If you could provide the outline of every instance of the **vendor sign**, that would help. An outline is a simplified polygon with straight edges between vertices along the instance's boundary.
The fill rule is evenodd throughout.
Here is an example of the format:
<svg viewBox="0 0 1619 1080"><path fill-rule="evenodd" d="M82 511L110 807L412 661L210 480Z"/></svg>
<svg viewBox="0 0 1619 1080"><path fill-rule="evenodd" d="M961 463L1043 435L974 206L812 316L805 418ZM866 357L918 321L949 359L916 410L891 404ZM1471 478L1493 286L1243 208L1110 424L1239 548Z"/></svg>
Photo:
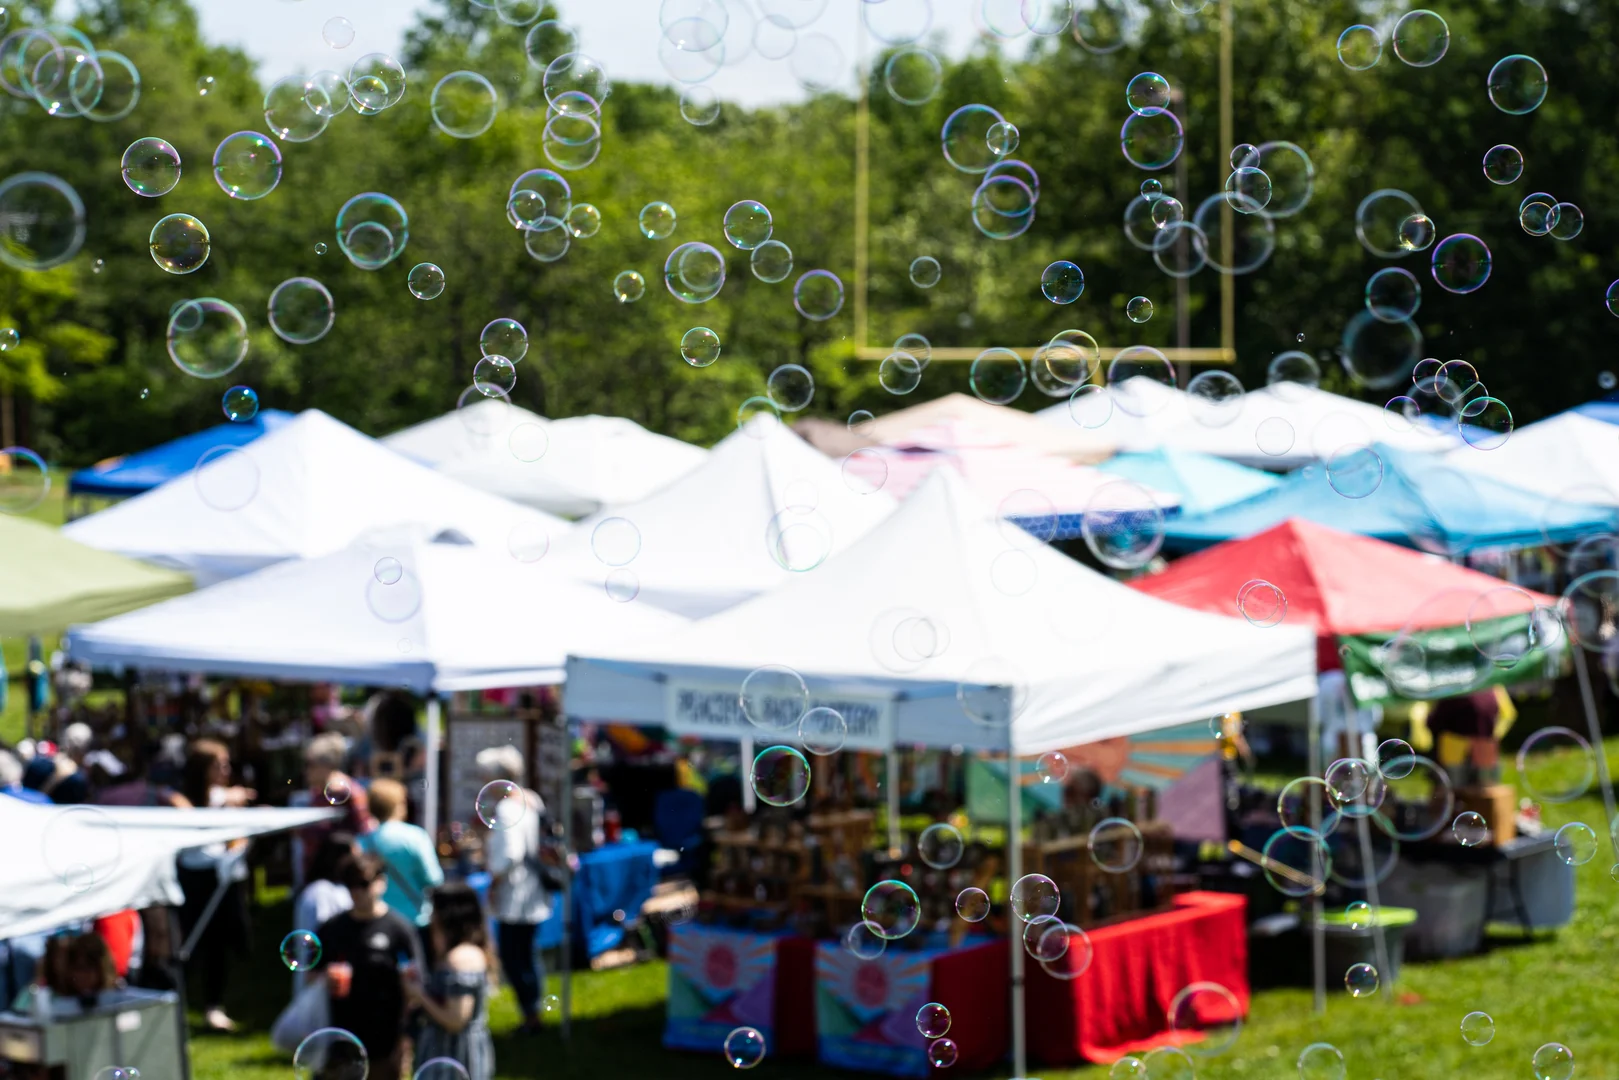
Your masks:
<svg viewBox="0 0 1619 1080"><path fill-rule="evenodd" d="M665 726L676 735L716 739L777 738L785 742L797 741L796 719L805 709L802 698L761 696L760 705L768 715L785 718L775 729L755 725L742 713L738 685L712 682L671 680L666 687ZM807 708L827 707L839 711L847 723L846 749L886 751L893 747L894 703L890 697L832 692L811 695Z"/></svg>

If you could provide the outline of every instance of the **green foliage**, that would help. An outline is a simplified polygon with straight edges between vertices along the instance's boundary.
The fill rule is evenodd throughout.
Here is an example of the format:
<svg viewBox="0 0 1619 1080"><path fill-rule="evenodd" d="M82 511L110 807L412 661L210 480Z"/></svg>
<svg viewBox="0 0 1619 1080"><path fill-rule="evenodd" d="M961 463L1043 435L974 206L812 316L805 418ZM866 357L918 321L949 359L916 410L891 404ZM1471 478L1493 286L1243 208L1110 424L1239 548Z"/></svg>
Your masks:
<svg viewBox="0 0 1619 1080"><path fill-rule="evenodd" d="M523 321L533 340L513 400L550 415L615 412L679 437L708 443L731 429L736 408L778 363L805 362L817 375L816 414L881 411L966 386L967 364L934 364L910 399L888 396L853 349L919 330L940 346L1034 345L1067 326L1089 330L1106 346L1175 344L1175 285L1121 235L1121 213L1145 176L1118 152L1124 85L1139 70L1160 71L1183 97L1185 191L1171 168L1158 175L1190 211L1221 185L1229 148L1219 145L1217 5L1193 17L1156 5L1120 50L1096 56L1065 34L1014 58L985 46L945 69L943 92L921 108L898 104L882 88L880 54L871 63L870 341L855 342L855 103L835 96L747 112L731 105L706 129L682 123L674 89L618 82L603 107L600 159L569 177L576 199L600 207L604 227L553 264L532 260L503 212L509 184L522 170L545 166L543 74L525 60L524 33L465 0L442 0L407 37L405 100L376 117L345 111L315 142L284 145L285 175L277 191L255 203L229 200L208 176L213 147L233 130L264 130L260 98L277 73L255 73L243 55L205 43L184 0L94 0L83 5L82 28L133 58L146 77L140 107L116 124L53 121L28 102L0 101L0 174L46 168L75 184L90 211L89 237L56 320L87 326L115 343L102 363L86 338L33 369L61 384L26 383L42 404L35 421L76 462L134 449L220 420L219 395L234 381L254 385L267 407L324 409L373 434L449 410L470 380L480 327L501 315ZM1354 239L1355 205L1380 186L1411 191L1445 233L1474 231L1492 246L1496 268L1484 291L1459 298L1437 289L1418 256L1406 260L1425 285L1419 320L1430 356L1468 358L1522 424L1589 396L1614 328L1600 298L1619 262L1602 192L1619 159L1610 123L1619 103L1614 24L1593 6L1490 1L1449 10L1451 53L1434 68L1408 68L1386 51L1379 67L1351 73L1335 60L1333 40L1361 9L1342 1L1282 0L1235 10L1236 139L1297 141L1317 165L1314 201L1298 216L1277 222L1275 255L1237 283L1238 376L1258 386L1271 355L1299 344L1322 356L1328 385L1349 391L1334 354L1368 276L1382 265ZM938 129L952 109L974 100L999 108L1023 133L1017 156L1034 164L1043 180L1036 222L1024 237L998 243L979 235L968 215L975 178L952 170L939 154ZM163 346L171 305L192 296L218 296L238 305L255 330L250 358L230 377L203 382L180 373ZM410 243L398 260L373 273L353 268L337 249L332 221L346 199L367 190L392 194L411 215ZM767 286L720 234L724 209L742 197L764 201L796 259L792 279ZM282 279L317 276L336 297L337 325L318 344L291 347L268 332L264 304ZM501 114L480 139L454 140L432 125L429 97L437 80L460 68L481 71L500 92ZM729 280L714 302L686 306L660 287L662 260L684 240L707 240L729 255ZM1533 115L1509 118L1489 105L1483 79L1494 59L1516 50L1540 57L1551 73L1552 95ZM177 210L200 216L214 237L210 263L188 277L166 276L144 251L151 224ZM120 182L117 161L127 143L150 134L171 140L186 161L180 187L157 201L138 198ZM1526 236L1515 222L1517 200L1536 187L1583 205L1587 228L1571 243ZM791 306L793 277L816 266L836 271L848 287L844 310L825 324L802 319ZM1219 343L1219 277L1206 269L1188 283L1190 344ZM1040 269L1057 257L1079 262L1088 277L1084 297L1060 309L1039 296ZM1503 140L1520 146L1529 164L1523 181L1497 190L1479 172L1483 149ZM678 340L694 324L714 328L725 344L720 362L698 371L680 361ZM634 226L639 207L658 198L675 205L681 224L669 241L647 241ZM435 301L414 300L404 278L418 260L443 266L449 286ZM610 292L614 274L629 267L647 277L646 298L621 306ZM929 292L910 285L907 266L919 253L938 257L945 275ZM1123 317L1125 298L1149 296L1159 314L1139 328ZM1030 387L1017 404L1030 409L1050 403ZM24 312L24 339L50 341ZM217 80L206 98L194 90L202 74ZM76 271L99 257L107 268L96 276Z"/></svg>

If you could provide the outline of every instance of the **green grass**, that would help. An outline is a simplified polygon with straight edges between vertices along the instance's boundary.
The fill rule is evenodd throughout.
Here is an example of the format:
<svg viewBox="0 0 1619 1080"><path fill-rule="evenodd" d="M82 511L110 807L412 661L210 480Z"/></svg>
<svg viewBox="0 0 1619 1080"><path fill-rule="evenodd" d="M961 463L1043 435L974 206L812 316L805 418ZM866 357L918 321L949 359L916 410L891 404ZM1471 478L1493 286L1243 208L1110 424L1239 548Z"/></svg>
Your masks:
<svg viewBox="0 0 1619 1080"><path fill-rule="evenodd" d="M1490 949L1479 956L1441 962L1405 964L1392 1002L1379 995L1353 1000L1341 991L1330 995L1326 1015L1315 1016L1307 989L1268 990L1254 995L1249 1020L1234 1047L1220 1058L1198 1063L1199 1078L1294 1077L1297 1053L1310 1042L1329 1041L1345 1053L1348 1076L1360 1080L1419 1080L1466 1075L1481 1077L1531 1076L1531 1055L1545 1041L1563 1042L1575 1051L1579 1077L1619 1077L1619 1026L1613 1023L1615 949L1619 946L1619 885L1608 875L1613 853L1607 845L1600 796L1544 808L1550 825L1583 820L1604 838L1597 858L1577 870L1577 911L1570 926L1523 943L1511 935L1492 937ZM500 1077L592 1078L609 1077L715 1080L732 1073L718 1055L691 1055L660 1048L667 968L659 961L624 969L576 976L574 1039L565 1044L554 1027L532 1038L515 1035L518 1013L508 990L495 996L492 1018ZM270 1046L265 1032L285 997L289 981L274 960L237 967L229 1008L245 1029L233 1037L193 1032L194 1075L199 1080L286 1080L289 1063ZM1496 1020L1496 1038L1485 1047L1470 1047L1460 1039L1458 1024L1472 1010L1488 1011ZM783 1080L826 1076L829 1070L811 1061L767 1060L753 1076ZM259 912L259 955L274 957L276 930L287 921L285 904ZM1050 1069L1034 1064L1030 1071L1046 1080L1105 1078L1106 1068ZM1619 738L1605 744L1611 769L1619 768ZM983 1001L979 1008L1005 1008L1003 1001ZM987 1075L1007 1076L1004 1066Z"/></svg>

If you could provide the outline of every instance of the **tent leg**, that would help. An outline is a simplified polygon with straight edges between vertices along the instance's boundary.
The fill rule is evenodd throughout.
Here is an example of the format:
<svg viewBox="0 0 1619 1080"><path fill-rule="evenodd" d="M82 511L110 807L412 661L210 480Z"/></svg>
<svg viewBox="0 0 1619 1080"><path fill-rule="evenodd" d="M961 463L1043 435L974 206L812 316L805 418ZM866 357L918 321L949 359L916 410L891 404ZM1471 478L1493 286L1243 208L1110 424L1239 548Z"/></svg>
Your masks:
<svg viewBox="0 0 1619 1080"><path fill-rule="evenodd" d="M1619 830L1614 827L1616 819L1616 803L1611 777L1607 765L1602 736L1590 677L1583 648L1576 646L1574 650L1574 665L1578 678L1583 708L1594 754L1609 828L1608 833L1615 863L1619 865Z"/></svg>
<svg viewBox="0 0 1619 1080"><path fill-rule="evenodd" d="M1367 899L1372 909L1373 920L1372 929L1380 984L1384 1000L1391 1000L1393 995L1393 975L1390 965L1385 932L1383 925L1378 885L1367 817L1361 815L1357 820L1357 824Z"/></svg>
<svg viewBox="0 0 1619 1080"><path fill-rule="evenodd" d="M889 856L897 859L902 849L902 842L899 817L900 805L899 779L900 773L899 750L892 748L886 753L886 790L887 829Z"/></svg>
<svg viewBox="0 0 1619 1080"><path fill-rule="evenodd" d="M180 1080L191 1080L192 1072L189 1048L189 1035L187 1018L188 1006L188 998L184 959L179 959L175 966L174 976L178 997L176 1020L178 1033L181 1068Z"/></svg>
<svg viewBox="0 0 1619 1080"><path fill-rule="evenodd" d="M426 704L425 761L425 796L422 811L422 825L431 840L436 844L437 840L436 828L438 820L440 793L439 770L441 727L441 701L435 693L428 697Z"/></svg>
<svg viewBox="0 0 1619 1080"><path fill-rule="evenodd" d="M573 872L572 864L573 838L573 788L571 764L565 755L561 791L561 811L563 827L563 885L561 905L562 939L560 950L562 970L561 975L561 1031L564 1042L571 1039L572 914ZM564 719L564 731L571 731L571 725Z"/></svg>
<svg viewBox="0 0 1619 1080"><path fill-rule="evenodd" d="M755 754L755 744L751 736L743 736L739 742L739 772L742 779L742 808L745 813L752 814L756 808L756 795L750 777Z"/></svg>
<svg viewBox="0 0 1619 1080"><path fill-rule="evenodd" d="M1012 1074L1014 1078L1027 1077L1027 1055L1024 998L1024 981L1025 963L1018 918L1010 912L1010 900L1007 914L1010 966L1012 1041ZM1021 789L1018 757L1010 748L1007 753L1008 771L1007 878L1009 889L1022 875L1021 824Z"/></svg>
<svg viewBox="0 0 1619 1080"><path fill-rule="evenodd" d="M1324 1013L1326 1005L1325 970L1325 937L1322 895L1318 892L1311 898L1311 935L1314 999L1314 1012ZM1318 777L1322 775L1319 699L1313 696L1308 702L1308 775ZM1312 786L1310 805L1311 828L1319 832L1321 821L1320 791ZM1312 851L1312 877L1324 882L1325 868L1317 848Z"/></svg>
<svg viewBox="0 0 1619 1080"><path fill-rule="evenodd" d="M182 1058L182 1072L180 1080L191 1080L191 1067L187 1021L188 1005L185 968L198 943L232 883L229 872L236 858L246 859L247 848L243 848L239 855L220 863L216 887L192 929L191 933L181 945L176 955L175 976L179 996L177 1020Z"/></svg>

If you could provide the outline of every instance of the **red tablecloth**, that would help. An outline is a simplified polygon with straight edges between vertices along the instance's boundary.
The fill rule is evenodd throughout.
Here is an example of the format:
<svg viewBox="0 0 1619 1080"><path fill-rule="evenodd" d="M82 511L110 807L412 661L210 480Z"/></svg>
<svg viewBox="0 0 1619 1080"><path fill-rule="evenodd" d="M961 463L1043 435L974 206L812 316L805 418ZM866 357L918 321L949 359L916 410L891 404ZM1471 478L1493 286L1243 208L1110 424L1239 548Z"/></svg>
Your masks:
<svg viewBox="0 0 1619 1080"><path fill-rule="evenodd" d="M1030 1058L1048 1066L1086 1060L1104 1063L1157 1046L1185 1040L1169 1033L1167 1011L1176 993L1193 982L1212 981L1231 991L1245 1016L1249 999L1244 897L1193 891L1175 897L1175 910L1115 924L1089 932L1094 952L1091 968L1072 982L1053 978L1032 961L1027 964L1027 1027Z"/></svg>
<svg viewBox="0 0 1619 1080"><path fill-rule="evenodd" d="M996 1065L1005 1059L1010 1045L1010 1012L1006 1005L1010 994L1010 976L1005 939L940 956L933 963L930 978L930 999L945 1005L951 1012L951 1026L948 1036L957 1044L959 1055L954 1071L978 1070Z"/></svg>
<svg viewBox="0 0 1619 1080"><path fill-rule="evenodd" d="M815 979L814 968L815 938L800 936L782 938L776 945L776 967L774 1009L774 1031L776 1044L772 1051L779 1055L814 1056L816 1049Z"/></svg>

